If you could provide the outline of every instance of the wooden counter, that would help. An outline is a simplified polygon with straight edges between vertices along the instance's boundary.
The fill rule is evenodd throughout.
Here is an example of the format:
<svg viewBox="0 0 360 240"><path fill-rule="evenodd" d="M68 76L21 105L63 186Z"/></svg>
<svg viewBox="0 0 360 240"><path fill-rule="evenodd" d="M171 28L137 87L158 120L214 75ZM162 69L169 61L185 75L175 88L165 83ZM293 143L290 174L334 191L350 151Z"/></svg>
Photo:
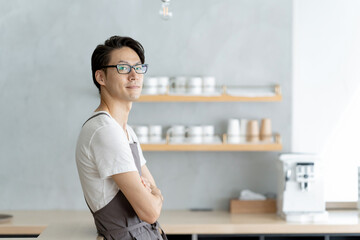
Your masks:
<svg viewBox="0 0 360 240"><path fill-rule="evenodd" d="M313 233L360 233L359 215L357 211L333 211L329 212L329 217L328 221L321 223L305 223L301 224L297 223L288 223L275 214L231 214L225 211L201 212L179 211L165 211L162 215L159 221L163 227L166 233L179 234L189 234L193 233L200 234L285 234L290 233L294 234Z"/></svg>
<svg viewBox="0 0 360 240"><path fill-rule="evenodd" d="M313 224L300 224L288 223L284 221L275 214L231 214L226 211L196 212L184 211L168 210L163 211L159 221L164 230L167 234L306 234L332 234L343 233L360 234L359 215L357 211L333 211L329 212L329 220L325 222ZM39 239L96 239L96 231L90 211L16 211L0 212L14 215L13 221L0 224L0 235L23 234L35 235L40 234Z"/></svg>
<svg viewBox="0 0 360 240"><path fill-rule="evenodd" d="M96 239L96 231L91 214L88 210L80 211L63 211L59 210L55 211L43 210L45 211L1 211L1 213L10 214L14 216L10 223L4 223L0 224L0 235L35 235L40 235L37 239L76 239Z"/></svg>

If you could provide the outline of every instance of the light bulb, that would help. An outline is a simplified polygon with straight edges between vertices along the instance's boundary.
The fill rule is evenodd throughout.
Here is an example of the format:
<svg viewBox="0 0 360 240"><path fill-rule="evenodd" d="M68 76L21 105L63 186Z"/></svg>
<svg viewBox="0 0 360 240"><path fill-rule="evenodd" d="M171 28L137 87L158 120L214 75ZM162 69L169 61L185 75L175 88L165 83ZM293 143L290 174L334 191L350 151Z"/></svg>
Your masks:
<svg viewBox="0 0 360 240"><path fill-rule="evenodd" d="M162 3L161 8L159 12L160 16L165 20L169 20L172 16L172 12L169 10L170 0L162 0Z"/></svg>

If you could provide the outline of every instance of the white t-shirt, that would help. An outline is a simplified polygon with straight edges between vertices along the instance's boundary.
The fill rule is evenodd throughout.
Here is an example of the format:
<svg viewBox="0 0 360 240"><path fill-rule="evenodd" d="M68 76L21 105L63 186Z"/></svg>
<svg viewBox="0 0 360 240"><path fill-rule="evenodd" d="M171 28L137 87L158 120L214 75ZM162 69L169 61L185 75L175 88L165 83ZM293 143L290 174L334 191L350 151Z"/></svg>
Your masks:
<svg viewBox="0 0 360 240"><path fill-rule="evenodd" d="M138 171L136 167L129 143L137 142L140 160L142 166L146 163L137 136L129 125L125 126L129 136L129 141L124 130L108 112L104 111L94 112L93 116L101 112L106 113L95 117L88 121L82 128L78 140L76 150L76 161L78 172L85 198L91 209L94 212L107 205L115 196L119 190L117 185L110 176L120 173L134 171Z"/></svg>

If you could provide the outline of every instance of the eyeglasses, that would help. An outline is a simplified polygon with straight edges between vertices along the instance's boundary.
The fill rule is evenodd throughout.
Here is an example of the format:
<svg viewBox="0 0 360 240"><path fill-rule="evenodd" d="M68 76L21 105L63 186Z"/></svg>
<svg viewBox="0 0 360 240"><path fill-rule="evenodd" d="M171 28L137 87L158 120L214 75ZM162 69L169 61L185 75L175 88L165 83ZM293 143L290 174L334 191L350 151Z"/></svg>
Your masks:
<svg viewBox="0 0 360 240"><path fill-rule="evenodd" d="M139 64L131 66L132 65L124 64L118 64L116 65L110 65L100 67L102 68L107 68L114 67L116 68L118 73L121 74L126 74L130 73L132 68L134 69L136 73L140 74L144 74L146 73L148 68L148 64Z"/></svg>

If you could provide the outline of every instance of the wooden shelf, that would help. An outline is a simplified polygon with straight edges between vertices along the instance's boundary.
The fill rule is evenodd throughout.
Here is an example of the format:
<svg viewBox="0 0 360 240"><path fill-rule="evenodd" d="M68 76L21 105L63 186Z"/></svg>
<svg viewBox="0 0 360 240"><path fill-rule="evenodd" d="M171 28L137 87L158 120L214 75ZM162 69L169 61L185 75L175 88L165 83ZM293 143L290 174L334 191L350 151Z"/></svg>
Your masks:
<svg viewBox="0 0 360 240"><path fill-rule="evenodd" d="M246 102L274 102L282 100L281 90L279 85L274 86L274 90L275 96L260 96L256 97L240 96L235 96L227 94L226 86L222 86L222 94L218 96L200 96L196 95L192 96L186 95L173 95L169 94L159 95L143 95L139 98L138 102L237 102L241 101Z"/></svg>
<svg viewBox="0 0 360 240"><path fill-rule="evenodd" d="M275 142L271 143L256 143L234 144L226 144L226 134L223 139L224 139L223 143L219 144L173 144L169 143L161 144L141 144L142 151L282 151L282 146L280 136L279 134L275 134Z"/></svg>
<svg viewBox="0 0 360 240"><path fill-rule="evenodd" d="M269 144L199 144L195 145L195 144L191 145L179 144L141 144L142 151L282 151L282 145L277 143L271 143Z"/></svg>
<svg viewBox="0 0 360 240"><path fill-rule="evenodd" d="M274 142L267 143L263 142L257 143L231 144L227 144L226 137L225 135L221 144L177 144L169 143L168 136L165 144L141 144L143 151L282 151L282 146L280 137L277 133L274 138ZM253 97L247 96L236 96L228 94L227 86L222 86L221 94L217 96L186 95L181 95L169 94L169 88L166 95L142 95L137 102L274 102L281 101L282 99L281 89L279 85L274 85L273 88L274 96L257 96Z"/></svg>
<svg viewBox="0 0 360 240"><path fill-rule="evenodd" d="M217 96L186 96L164 95L143 95L139 98L138 102L242 102L240 101L247 102L274 102L283 100L281 95L270 96L268 97L245 97L225 95Z"/></svg>

